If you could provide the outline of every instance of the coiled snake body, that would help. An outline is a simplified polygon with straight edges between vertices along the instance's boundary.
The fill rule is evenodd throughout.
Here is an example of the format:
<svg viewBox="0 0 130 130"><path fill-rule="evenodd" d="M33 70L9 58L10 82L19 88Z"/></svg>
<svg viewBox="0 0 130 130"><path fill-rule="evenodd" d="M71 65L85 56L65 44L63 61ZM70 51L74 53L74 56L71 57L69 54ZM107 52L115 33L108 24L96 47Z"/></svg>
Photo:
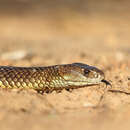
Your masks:
<svg viewBox="0 0 130 130"><path fill-rule="evenodd" d="M74 64L57 65L45 67L22 67L4 66L0 66L0 87L4 88L8 88L13 89L13 88L34 89L38 91L47 92L51 92L54 90L59 90L66 89L83 87L85 86L98 84L102 82L109 83L109 82L104 79L104 73L100 70L98 68L81 63L72 63Z"/></svg>

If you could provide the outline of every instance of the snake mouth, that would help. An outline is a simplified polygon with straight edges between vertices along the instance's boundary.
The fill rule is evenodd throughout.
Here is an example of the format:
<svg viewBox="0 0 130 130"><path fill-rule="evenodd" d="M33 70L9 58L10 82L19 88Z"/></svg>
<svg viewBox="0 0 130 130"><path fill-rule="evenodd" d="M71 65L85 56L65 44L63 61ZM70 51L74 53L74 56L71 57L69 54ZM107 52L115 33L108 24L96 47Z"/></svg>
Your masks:
<svg viewBox="0 0 130 130"><path fill-rule="evenodd" d="M110 85L112 87L111 83L108 81L104 79L100 81L106 84L106 85Z"/></svg>
<svg viewBox="0 0 130 130"><path fill-rule="evenodd" d="M68 85L79 86L90 86L99 84L101 81L102 80L98 81L100 80L95 81L97 80L92 80L88 81L90 80L84 81L76 81L66 80L66 81Z"/></svg>

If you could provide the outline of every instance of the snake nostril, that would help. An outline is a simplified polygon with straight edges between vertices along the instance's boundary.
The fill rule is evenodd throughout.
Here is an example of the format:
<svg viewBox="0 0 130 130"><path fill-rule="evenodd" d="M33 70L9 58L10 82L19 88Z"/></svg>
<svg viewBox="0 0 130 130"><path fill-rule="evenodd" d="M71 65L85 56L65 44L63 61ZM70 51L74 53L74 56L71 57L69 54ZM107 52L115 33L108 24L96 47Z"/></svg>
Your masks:
<svg viewBox="0 0 130 130"><path fill-rule="evenodd" d="M96 73L94 77L96 78L100 78L100 75Z"/></svg>
<svg viewBox="0 0 130 130"><path fill-rule="evenodd" d="M101 75L99 73L98 78L101 78Z"/></svg>
<svg viewBox="0 0 130 130"><path fill-rule="evenodd" d="M98 78L98 74L95 74L95 78Z"/></svg>

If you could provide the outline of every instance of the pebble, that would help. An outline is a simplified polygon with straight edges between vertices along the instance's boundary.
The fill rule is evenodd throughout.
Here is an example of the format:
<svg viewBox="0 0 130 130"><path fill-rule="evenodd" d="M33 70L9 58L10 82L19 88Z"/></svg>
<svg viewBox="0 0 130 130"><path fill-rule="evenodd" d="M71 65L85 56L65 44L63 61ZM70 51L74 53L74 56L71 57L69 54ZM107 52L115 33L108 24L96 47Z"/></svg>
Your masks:
<svg viewBox="0 0 130 130"><path fill-rule="evenodd" d="M25 58L31 55L31 53L24 50L17 50L19 51L6 52L1 54L0 56L2 60L20 60Z"/></svg>

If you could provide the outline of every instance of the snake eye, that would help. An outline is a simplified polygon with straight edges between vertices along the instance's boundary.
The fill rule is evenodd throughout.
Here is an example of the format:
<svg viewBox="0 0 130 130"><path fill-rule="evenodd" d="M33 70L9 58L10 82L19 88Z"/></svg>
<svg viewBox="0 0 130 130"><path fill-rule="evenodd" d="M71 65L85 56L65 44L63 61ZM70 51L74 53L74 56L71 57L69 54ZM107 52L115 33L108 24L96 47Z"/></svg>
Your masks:
<svg viewBox="0 0 130 130"><path fill-rule="evenodd" d="M85 68L84 73L85 75L89 74L90 71L86 69Z"/></svg>

